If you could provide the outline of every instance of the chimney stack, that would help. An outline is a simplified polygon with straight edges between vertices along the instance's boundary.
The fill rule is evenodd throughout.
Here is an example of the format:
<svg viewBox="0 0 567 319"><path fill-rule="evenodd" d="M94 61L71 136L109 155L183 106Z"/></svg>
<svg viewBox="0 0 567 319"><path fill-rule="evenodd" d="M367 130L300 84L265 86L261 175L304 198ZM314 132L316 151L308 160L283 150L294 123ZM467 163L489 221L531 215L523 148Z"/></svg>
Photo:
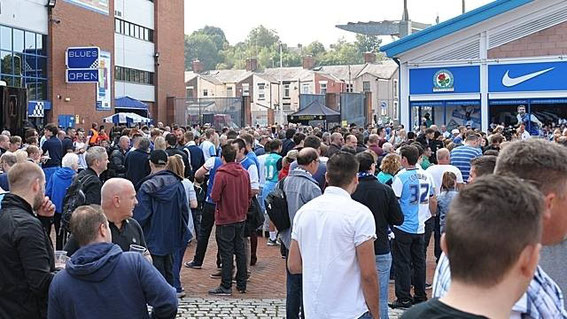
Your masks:
<svg viewBox="0 0 567 319"><path fill-rule="evenodd" d="M192 63L192 71L195 73L202 73L204 70L204 65L201 61L197 60L194 60Z"/></svg>
<svg viewBox="0 0 567 319"><path fill-rule="evenodd" d="M313 69L313 68L315 65L315 60L313 56L309 55L305 56L304 55L302 63L303 69L307 69L308 70Z"/></svg>
<svg viewBox="0 0 567 319"><path fill-rule="evenodd" d="M370 52L366 52L365 54L364 52L364 62L367 63L375 63L376 61L376 55L374 53Z"/></svg>
<svg viewBox="0 0 567 319"><path fill-rule="evenodd" d="M258 60L255 58L251 58L246 60L246 71L253 72L257 71L258 67Z"/></svg>

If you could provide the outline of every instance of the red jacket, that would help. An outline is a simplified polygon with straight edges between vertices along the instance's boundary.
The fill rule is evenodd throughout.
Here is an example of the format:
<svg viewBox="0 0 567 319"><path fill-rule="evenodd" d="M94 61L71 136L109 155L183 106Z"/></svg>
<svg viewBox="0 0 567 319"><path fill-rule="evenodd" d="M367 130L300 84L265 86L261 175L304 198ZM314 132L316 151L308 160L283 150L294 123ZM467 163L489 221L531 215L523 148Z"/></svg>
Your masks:
<svg viewBox="0 0 567 319"><path fill-rule="evenodd" d="M214 182L211 194L211 199L216 203L215 218L216 225L223 225L236 223L245 221L252 196L249 174L240 163L231 162L222 165L217 171L215 175Z"/></svg>

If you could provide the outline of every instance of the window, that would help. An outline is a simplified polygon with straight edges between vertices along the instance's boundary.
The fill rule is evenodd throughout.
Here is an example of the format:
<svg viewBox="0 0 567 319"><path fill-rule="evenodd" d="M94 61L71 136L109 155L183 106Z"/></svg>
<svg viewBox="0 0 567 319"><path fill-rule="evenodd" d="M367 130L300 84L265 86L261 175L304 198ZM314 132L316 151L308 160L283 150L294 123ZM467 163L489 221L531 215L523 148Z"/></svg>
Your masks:
<svg viewBox="0 0 567 319"><path fill-rule="evenodd" d="M134 24L118 18L115 18L115 33L121 34L143 40L153 42L153 30L139 25Z"/></svg>
<svg viewBox="0 0 567 319"><path fill-rule="evenodd" d="M393 80L393 84L394 98L398 98L398 80Z"/></svg>
<svg viewBox="0 0 567 319"><path fill-rule="evenodd" d="M286 98L290 98L290 84L288 83L283 85L283 97ZM285 104L284 105L285 107Z"/></svg>
<svg viewBox="0 0 567 319"><path fill-rule="evenodd" d="M153 85L153 73L148 71L138 70L119 66L115 66L115 79L118 81L122 81L142 84Z"/></svg>
<svg viewBox="0 0 567 319"><path fill-rule="evenodd" d="M203 89L203 96L207 97L208 95L208 89Z"/></svg>
<svg viewBox="0 0 567 319"><path fill-rule="evenodd" d="M367 92L371 91L370 85L370 81L363 81L363 92Z"/></svg>
<svg viewBox="0 0 567 319"><path fill-rule="evenodd" d="M265 100L265 83L258 83L258 99L261 100Z"/></svg>
<svg viewBox="0 0 567 319"><path fill-rule="evenodd" d="M233 88L232 86L228 86L227 89L226 93L227 97L232 97L233 95Z"/></svg>
<svg viewBox="0 0 567 319"><path fill-rule="evenodd" d="M309 84L305 83L303 85L302 83L302 88L301 93L304 94L308 94L310 93L310 89Z"/></svg>
<svg viewBox="0 0 567 319"><path fill-rule="evenodd" d="M399 119L398 116L398 101L394 101L393 104L393 119Z"/></svg>
<svg viewBox="0 0 567 319"><path fill-rule="evenodd" d="M318 82L320 83L320 94L326 94L327 90L327 81L322 81Z"/></svg>
<svg viewBox="0 0 567 319"><path fill-rule="evenodd" d="M46 40L46 36L32 32L4 26L0 26L0 79L6 82L8 86L27 88L29 100L41 100L47 98L46 82L47 76L46 72L47 60L44 44Z"/></svg>
<svg viewBox="0 0 567 319"><path fill-rule="evenodd" d="M0 49L2 49L10 51L12 50L12 28L1 26L0 27Z"/></svg>
<svg viewBox="0 0 567 319"><path fill-rule="evenodd" d="M346 86L346 92L348 92L352 93L353 91L353 84L351 83L347 83Z"/></svg>
<svg viewBox="0 0 567 319"><path fill-rule="evenodd" d="M250 92L249 91L249 84L247 83L243 83L242 86L243 96L249 96Z"/></svg>
<svg viewBox="0 0 567 319"><path fill-rule="evenodd" d="M188 86L190 87L186 87L186 97L191 98L193 97L194 87L192 86Z"/></svg>
<svg viewBox="0 0 567 319"><path fill-rule="evenodd" d="M286 111L291 111L291 104L289 103L283 103L283 110Z"/></svg>

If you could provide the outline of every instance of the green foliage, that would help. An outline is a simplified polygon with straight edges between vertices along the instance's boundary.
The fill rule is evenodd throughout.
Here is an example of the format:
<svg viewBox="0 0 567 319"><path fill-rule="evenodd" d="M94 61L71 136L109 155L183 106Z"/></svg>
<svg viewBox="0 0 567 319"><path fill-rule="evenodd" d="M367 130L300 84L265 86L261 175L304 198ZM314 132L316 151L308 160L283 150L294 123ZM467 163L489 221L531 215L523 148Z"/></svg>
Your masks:
<svg viewBox="0 0 567 319"><path fill-rule="evenodd" d="M303 48L299 43L296 48L290 48L285 44L281 42L277 32L260 25L250 31L245 40L234 45L229 44L222 29L212 26L206 26L185 37L185 53L186 69L191 70L191 61L198 59L203 62L206 70L219 69L243 69L246 65L246 59L254 57L258 59L258 65L259 69L279 67L280 63L280 46L281 44L282 62L284 67L302 66L302 55L310 55L314 57L317 65L335 65L358 64L363 63L363 52L370 52L378 53L381 40L374 36L357 35L355 43L347 42L343 37L327 49L320 41L315 41Z"/></svg>

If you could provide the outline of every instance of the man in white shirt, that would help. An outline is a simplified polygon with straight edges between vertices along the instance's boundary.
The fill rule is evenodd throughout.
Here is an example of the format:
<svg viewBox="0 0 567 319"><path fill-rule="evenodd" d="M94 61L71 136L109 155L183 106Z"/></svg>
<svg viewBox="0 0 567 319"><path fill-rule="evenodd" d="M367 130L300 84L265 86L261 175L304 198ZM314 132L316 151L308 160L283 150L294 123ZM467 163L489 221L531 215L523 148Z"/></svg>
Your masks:
<svg viewBox="0 0 567 319"><path fill-rule="evenodd" d="M449 171L455 174L457 178L457 184L460 189L464 184L463 178L461 172L456 166L450 165L450 154L449 150L445 148L440 148L442 149L437 150L436 154L438 165L432 165L425 171L432 175L435 185L435 193L440 194L441 185L443 176L445 172Z"/></svg>
<svg viewBox="0 0 567 319"><path fill-rule="evenodd" d="M355 191L358 183L358 163L354 155L344 152L338 152L328 160L326 178L328 185L324 194L308 202L297 213L293 220L292 240L288 260L288 268L291 274L303 273L303 299L306 318L379 318L378 300L379 292L374 256L373 243L376 238L374 218L370 210L365 206L351 199L350 195Z"/></svg>
<svg viewBox="0 0 567 319"><path fill-rule="evenodd" d="M214 142L216 134L215 130L211 128L205 131L205 136L206 140L203 141L200 145L201 148L203 152L205 162L206 161L211 157L213 157L217 156L216 146L215 146Z"/></svg>

